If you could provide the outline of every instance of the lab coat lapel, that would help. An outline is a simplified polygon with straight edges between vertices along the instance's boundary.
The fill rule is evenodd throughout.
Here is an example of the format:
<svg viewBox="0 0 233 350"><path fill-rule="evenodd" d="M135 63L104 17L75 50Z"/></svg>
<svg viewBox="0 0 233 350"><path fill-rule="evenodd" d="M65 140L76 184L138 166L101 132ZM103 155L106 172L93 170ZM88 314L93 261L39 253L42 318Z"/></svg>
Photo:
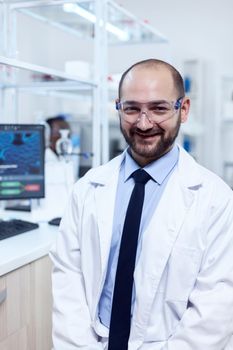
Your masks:
<svg viewBox="0 0 233 350"><path fill-rule="evenodd" d="M101 263L103 270L107 263L108 255L110 248L112 233L112 229L114 210L115 199L116 189L117 183L113 183L111 185L109 184L97 188L95 196L96 203L97 217L97 221L99 232L100 249L101 257ZM115 178L114 181L115 182Z"/></svg>
<svg viewBox="0 0 233 350"><path fill-rule="evenodd" d="M147 265L144 265L150 272L154 279L158 284L174 244L176 240L186 216L186 214L193 202L195 194L195 188L201 184L200 174L197 166L193 159L180 148L180 155L178 167L175 170L171 176L167 184L156 211L148 227L143 236L141 261L145 260Z"/></svg>
<svg viewBox="0 0 233 350"><path fill-rule="evenodd" d="M97 216L97 221L99 236L100 248L102 275L106 269L111 242L112 234L112 230L114 211L116 191L118 182L119 171L120 163L122 162L117 162L117 164L113 164L113 166L105 173L104 180L102 179L102 183L96 186L95 193L95 205Z"/></svg>
<svg viewBox="0 0 233 350"><path fill-rule="evenodd" d="M184 220L186 213L193 201L193 192L186 188L181 188L177 174L174 174L168 183L154 216L153 216L149 225L143 236L142 251L145 250L147 254L142 254L142 259L146 259L146 263L148 264L148 270L155 281L156 280L158 284L172 249Z"/></svg>

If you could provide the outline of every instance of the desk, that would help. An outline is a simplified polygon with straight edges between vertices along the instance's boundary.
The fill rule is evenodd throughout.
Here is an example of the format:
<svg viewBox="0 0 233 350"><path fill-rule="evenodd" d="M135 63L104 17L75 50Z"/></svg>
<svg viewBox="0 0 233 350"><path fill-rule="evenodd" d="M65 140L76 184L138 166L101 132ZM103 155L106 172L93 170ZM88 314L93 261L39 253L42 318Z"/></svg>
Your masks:
<svg viewBox="0 0 233 350"><path fill-rule="evenodd" d="M51 315L52 305L51 282L51 271L52 265L48 255L49 250L55 242L58 231L58 227L49 225L43 221L37 229L0 241L0 294L2 297L0 301L0 349L29 350L51 350L52 345L51 334L51 328L52 324ZM15 217L30 221L31 213L17 213L0 211L0 218Z"/></svg>
<svg viewBox="0 0 233 350"><path fill-rule="evenodd" d="M22 266L38 259L48 254L51 247L55 242L58 231L58 227L50 225L46 223L39 223L40 227L39 228L16 236L6 239L0 241L0 276L1 276ZM24 217L25 220L31 220L27 219Z"/></svg>

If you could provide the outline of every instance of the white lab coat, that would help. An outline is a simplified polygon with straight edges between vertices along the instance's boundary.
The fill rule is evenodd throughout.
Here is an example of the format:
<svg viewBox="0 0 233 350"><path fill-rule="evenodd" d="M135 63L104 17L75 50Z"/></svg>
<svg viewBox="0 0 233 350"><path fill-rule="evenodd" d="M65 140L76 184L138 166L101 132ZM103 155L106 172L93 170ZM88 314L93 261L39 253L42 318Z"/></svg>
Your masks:
<svg viewBox="0 0 233 350"><path fill-rule="evenodd" d="M65 159L60 158L48 147L45 152L45 187L46 191L45 194L45 198L42 203L42 207L44 214L44 219L50 220L52 218L62 216L69 197L70 191L73 185L76 180L74 169L74 165L72 159L65 161Z"/></svg>
<svg viewBox="0 0 233 350"><path fill-rule="evenodd" d="M232 350L231 336L233 332L233 202L232 191L221 179L195 162L184 150L180 149L179 164L172 174L155 213L142 237L142 249L134 274L136 297L131 325L131 329L128 350ZM60 231L56 246L51 250L51 257L54 263L53 282L54 309L53 316L53 341L55 350L66 350L83 349L94 350L107 348L107 330L99 323L97 315L98 303L105 277L111 240L114 207L119 169L123 154L105 165L90 171L76 183L71 199L61 224Z"/></svg>

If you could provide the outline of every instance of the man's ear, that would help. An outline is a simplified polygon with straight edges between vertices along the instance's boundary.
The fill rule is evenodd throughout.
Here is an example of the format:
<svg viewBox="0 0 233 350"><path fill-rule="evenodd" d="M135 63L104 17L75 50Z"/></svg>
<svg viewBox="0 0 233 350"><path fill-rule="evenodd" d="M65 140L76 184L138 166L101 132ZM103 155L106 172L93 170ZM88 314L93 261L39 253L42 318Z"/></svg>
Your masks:
<svg viewBox="0 0 233 350"><path fill-rule="evenodd" d="M184 97L183 102L182 100L181 111L181 123L183 123L187 121L190 108L190 99L188 97Z"/></svg>

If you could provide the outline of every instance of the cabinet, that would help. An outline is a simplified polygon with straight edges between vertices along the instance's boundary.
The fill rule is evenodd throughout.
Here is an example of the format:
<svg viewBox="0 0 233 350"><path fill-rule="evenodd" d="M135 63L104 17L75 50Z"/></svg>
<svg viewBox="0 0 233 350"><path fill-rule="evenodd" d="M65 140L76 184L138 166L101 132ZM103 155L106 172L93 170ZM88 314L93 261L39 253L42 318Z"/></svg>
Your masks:
<svg viewBox="0 0 233 350"><path fill-rule="evenodd" d="M79 111L81 106L89 104L88 115L88 122L92 122L92 133L91 150L94 154L92 165L96 166L109 159L109 147L108 102L108 89L107 78L109 74L108 48L119 45L123 47L127 44L168 43L167 39L147 23L137 18L122 7L110 0L81 1L71 0L57 0L25 1L3 0L0 6L1 27L4 39L0 47L3 57L0 62L4 66L1 73L4 75L1 98L1 109L6 120L13 119L22 121L22 116L17 114L20 108L21 92L37 93L36 101L30 97L29 103L23 103L23 118L26 109L31 109L27 113L33 115L41 110L34 106L39 100L39 105L43 106L41 95L45 95L50 98L47 106L51 106L52 97L58 97L53 105L55 108L60 105L63 98L71 98L74 102L71 108L75 116L75 123L79 122L80 115ZM89 60L93 71L90 75L90 80L81 78L83 71L78 71L70 75L63 72L66 60ZM25 81L21 73L22 69L35 73L33 81ZM32 21L37 22L39 27L34 33L30 30ZM28 30L22 32L22 22L28 22ZM12 66L18 69L12 72ZM7 106L12 107L7 112ZM8 63L4 58L8 57Z"/></svg>
<svg viewBox="0 0 233 350"><path fill-rule="evenodd" d="M51 334L52 301L51 290L51 263L48 256L46 256L4 275L0 279L0 295L2 295L0 306L0 350L51 350L52 345Z"/></svg>

